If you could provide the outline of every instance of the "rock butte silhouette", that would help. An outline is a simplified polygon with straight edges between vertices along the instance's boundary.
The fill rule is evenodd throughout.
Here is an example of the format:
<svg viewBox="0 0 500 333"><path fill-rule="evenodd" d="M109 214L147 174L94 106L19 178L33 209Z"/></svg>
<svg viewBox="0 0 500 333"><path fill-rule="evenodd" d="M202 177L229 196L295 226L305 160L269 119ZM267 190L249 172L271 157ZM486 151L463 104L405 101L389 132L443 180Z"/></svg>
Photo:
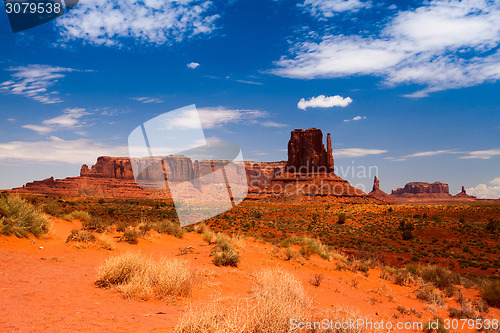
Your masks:
<svg viewBox="0 0 500 333"><path fill-rule="evenodd" d="M348 181L341 178L334 173L333 145L330 132L326 137L326 148L323 142L323 132L319 129L311 128L306 130L296 129L292 131L288 145L288 160L275 162L244 162L246 175L237 175L248 179L249 191L248 199L261 200L261 199L299 201L317 198L329 201L351 203L393 203L397 202L459 200L471 201L476 199L463 191L454 197L449 194L448 185L438 182L433 183L415 182L408 183L405 187L396 189L389 195L380 189L379 180L375 176L373 190L368 194L350 185ZM128 198L150 198L155 199L170 198L170 190L158 190L139 187L136 183L130 158L102 156L97 158L96 164L90 167L82 165L79 177L71 177L56 180L52 177L44 180L31 182L19 188L12 189L13 192L68 196L86 196ZM165 178L181 181L192 180L226 164L229 161L193 161L188 157L176 155L153 158L162 165ZM134 159L134 163L144 163L151 160L149 157L142 159ZM148 178L147 170L142 177Z"/></svg>

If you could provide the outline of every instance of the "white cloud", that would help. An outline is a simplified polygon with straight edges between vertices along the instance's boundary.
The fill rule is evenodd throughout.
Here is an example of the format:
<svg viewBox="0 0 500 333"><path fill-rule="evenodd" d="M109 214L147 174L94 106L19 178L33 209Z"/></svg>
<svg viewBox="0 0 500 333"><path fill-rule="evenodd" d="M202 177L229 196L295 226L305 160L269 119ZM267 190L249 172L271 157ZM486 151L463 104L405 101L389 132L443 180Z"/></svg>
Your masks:
<svg viewBox="0 0 500 333"><path fill-rule="evenodd" d="M239 79L235 80L236 82L248 84L255 85L263 85L263 83L254 81L246 80L240 80Z"/></svg>
<svg viewBox="0 0 500 333"><path fill-rule="evenodd" d="M24 128L32 130L37 132L40 134L47 134L54 131L54 129L50 127L45 126L33 125L23 125L22 128Z"/></svg>
<svg viewBox="0 0 500 333"><path fill-rule="evenodd" d="M219 15L207 13L213 8L213 2L206 0L146 0L142 1L132 0L88 0L80 2L78 6L69 13L57 20L57 24L64 39L71 40L80 39L91 44L111 46L120 46L127 40L132 40L140 43L160 45L173 43L197 35L208 34L215 29L215 22Z"/></svg>
<svg viewBox="0 0 500 333"><path fill-rule="evenodd" d="M135 97L130 99L135 100L146 104L157 103L163 103L163 100L159 99L160 98L148 97Z"/></svg>
<svg viewBox="0 0 500 333"><path fill-rule="evenodd" d="M358 116L360 115L354 117L351 119L347 119L343 121L345 122L357 121L367 119L365 116Z"/></svg>
<svg viewBox="0 0 500 333"><path fill-rule="evenodd" d="M54 131L58 129L75 129L86 124L80 119L83 117L90 114L83 108L68 108L64 110L62 115L49 119L45 120L42 122L44 126L28 124L21 127L35 131L41 134L46 134Z"/></svg>
<svg viewBox="0 0 500 333"><path fill-rule="evenodd" d="M194 109L190 109L183 111L174 119L169 119L168 124L165 124L165 129L176 129L180 128L187 129L194 129L198 128L200 121L204 129L209 129L221 126L230 123L238 123L244 120L251 123L255 123L257 118L261 118L267 116L267 112L256 110L249 110L229 109L221 106L219 107L211 107Z"/></svg>
<svg viewBox="0 0 500 333"><path fill-rule="evenodd" d="M279 123L271 121L265 121L261 123L262 126L267 127L272 127L277 128L289 126L287 124Z"/></svg>
<svg viewBox="0 0 500 333"><path fill-rule="evenodd" d="M187 67L191 69L195 69L200 66L200 64L195 62L190 62L192 63L187 64Z"/></svg>
<svg viewBox="0 0 500 333"><path fill-rule="evenodd" d="M467 193L467 194L475 196L482 199L496 199L500 198L500 186L489 186L485 184L480 184L475 187L473 187L466 189Z"/></svg>
<svg viewBox="0 0 500 333"><path fill-rule="evenodd" d="M500 177L498 177L496 178L489 182L491 183L491 184L500 186Z"/></svg>
<svg viewBox="0 0 500 333"><path fill-rule="evenodd" d="M323 17L331 17L338 13L342 12L351 11L355 11L366 7L370 7L371 5L370 1L363 2L358 0L306 0L301 6L305 7L313 16Z"/></svg>
<svg viewBox="0 0 500 333"><path fill-rule="evenodd" d="M424 97L432 92L448 89L472 86L487 82L493 82L500 79L500 51L496 50L500 41L500 2L481 0L432 0L417 9L399 12L394 18L388 21L378 36L344 35L326 35L318 42L308 41L296 44L292 51L292 58L284 57L276 62L277 68L272 71L276 75L302 79L343 77L354 75L373 75L382 77L389 86L404 84L419 84L427 87L407 97Z"/></svg>
<svg viewBox="0 0 500 333"><path fill-rule="evenodd" d="M15 141L4 143L0 143L0 161L7 162L25 161L32 162L51 163L56 162L78 164L94 162L97 156L126 156L129 149L125 146L109 146L87 139L70 140L66 141L54 136L46 140L33 142L23 141Z"/></svg>
<svg viewBox="0 0 500 333"><path fill-rule="evenodd" d="M305 110L309 107L314 108L322 108L341 107L345 107L352 103L352 99L349 97L344 98L338 95L332 96L318 95L320 96L309 98L311 99L305 100L303 97L298 103L298 108L304 110Z"/></svg>
<svg viewBox="0 0 500 333"><path fill-rule="evenodd" d="M334 152L334 157L337 158L348 158L363 157L369 155L377 155L382 154L388 152L387 150L376 149L354 148L348 148L344 149L335 149Z"/></svg>
<svg viewBox="0 0 500 333"><path fill-rule="evenodd" d="M49 88L67 75L65 74L76 70L70 68L54 67L47 65L29 65L27 66L13 67L6 69L14 73L11 76L11 80L0 83L0 91L10 94L19 95L30 98L45 104L51 104L63 102L56 91L49 92Z"/></svg>
<svg viewBox="0 0 500 333"><path fill-rule="evenodd" d="M435 151L428 151L411 154L404 156L405 158L418 157L424 157L440 155L445 154L455 154L460 153L454 150L439 150Z"/></svg>
<svg viewBox="0 0 500 333"><path fill-rule="evenodd" d="M492 149L488 150L476 151L468 152L466 156L462 156L459 158L466 159L489 159L492 157L499 156L500 154L500 149Z"/></svg>

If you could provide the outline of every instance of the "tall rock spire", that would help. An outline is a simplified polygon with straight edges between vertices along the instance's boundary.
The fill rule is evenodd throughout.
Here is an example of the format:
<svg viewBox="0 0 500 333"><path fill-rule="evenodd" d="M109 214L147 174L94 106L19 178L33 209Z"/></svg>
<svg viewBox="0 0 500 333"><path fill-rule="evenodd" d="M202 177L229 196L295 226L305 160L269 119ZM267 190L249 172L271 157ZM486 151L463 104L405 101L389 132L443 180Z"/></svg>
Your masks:
<svg viewBox="0 0 500 333"><path fill-rule="evenodd" d="M328 167L332 170L334 169L334 162L332 145L331 140L331 135L329 132L327 135L327 163Z"/></svg>

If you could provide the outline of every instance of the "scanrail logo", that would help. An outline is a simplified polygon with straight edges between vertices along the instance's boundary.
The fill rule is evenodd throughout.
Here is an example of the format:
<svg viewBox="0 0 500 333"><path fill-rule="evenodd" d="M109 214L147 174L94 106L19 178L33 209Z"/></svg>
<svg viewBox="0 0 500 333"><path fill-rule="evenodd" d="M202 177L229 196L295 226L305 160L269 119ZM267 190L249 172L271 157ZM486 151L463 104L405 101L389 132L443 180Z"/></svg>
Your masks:
<svg viewBox="0 0 500 333"><path fill-rule="evenodd" d="M248 192L248 185L243 157L239 145L214 139L206 139L204 129L207 125L214 123L209 112L199 112L194 105L165 113L146 122L133 130L128 139L130 158L136 184L142 188L147 189L168 190L172 196L180 224L184 226L200 222L223 213L229 210L244 200Z"/></svg>
<svg viewBox="0 0 500 333"><path fill-rule="evenodd" d="M71 10L78 4L79 0L4 0L5 9L10 22L11 28L14 33L26 30L53 20L63 15Z"/></svg>

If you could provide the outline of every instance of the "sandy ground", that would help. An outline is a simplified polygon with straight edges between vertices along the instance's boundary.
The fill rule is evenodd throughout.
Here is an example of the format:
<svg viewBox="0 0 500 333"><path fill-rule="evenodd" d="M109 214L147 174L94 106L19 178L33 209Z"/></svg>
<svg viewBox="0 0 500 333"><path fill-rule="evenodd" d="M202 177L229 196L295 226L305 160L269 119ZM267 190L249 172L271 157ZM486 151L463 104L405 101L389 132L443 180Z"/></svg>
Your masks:
<svg viewBox="0 0 500 333"><path fill-rule="evenodd" d="M79 227L78 223L54 219L54 237L47 239L20 239L13 237L0 236L0 332L7 332L170 332L183 314L190 309L221 298L230 299L248 296L254 273L264 268L278 266L289 271L302 281L307 292L313 298L315 306L324 309L343 307L362 317L368 317L373 320L408 321L416 320L425 322L436 315L446 318L447 310L421 302L415 298L416 286L410 287L399 286L380 278L380 269L371 269L366 277L364 273L336 270L336 261L324 261L315 255L301 263L295 260L287 261L277 258L272 254L274 246L249 239L245 239L239 268L216 267L212 264L210 254L211 246L207 245L197 233L188 233L181 239L166 235L153 235L148 239L141 239L138 245L119 243L114 251L95 248L80 249L65 241L71 230ZM139 251L146 256L155 258L177 256L180 248L192 246L195 253L182 255L200 275L191 296L167 302L158 300L140 301L126 299L116 292L95 287L96 269L107 257L128 251ZM420 319L413 315L402 316L396 309L400 305L422 314ZM324 280L318 288L308 283L315 274L324 274ZM477 298L477 290L460 289L468 298ZM487 317L500 318L500 310L491 308ZM454 300L447 299L448 306L457 306Z"/></svg>

